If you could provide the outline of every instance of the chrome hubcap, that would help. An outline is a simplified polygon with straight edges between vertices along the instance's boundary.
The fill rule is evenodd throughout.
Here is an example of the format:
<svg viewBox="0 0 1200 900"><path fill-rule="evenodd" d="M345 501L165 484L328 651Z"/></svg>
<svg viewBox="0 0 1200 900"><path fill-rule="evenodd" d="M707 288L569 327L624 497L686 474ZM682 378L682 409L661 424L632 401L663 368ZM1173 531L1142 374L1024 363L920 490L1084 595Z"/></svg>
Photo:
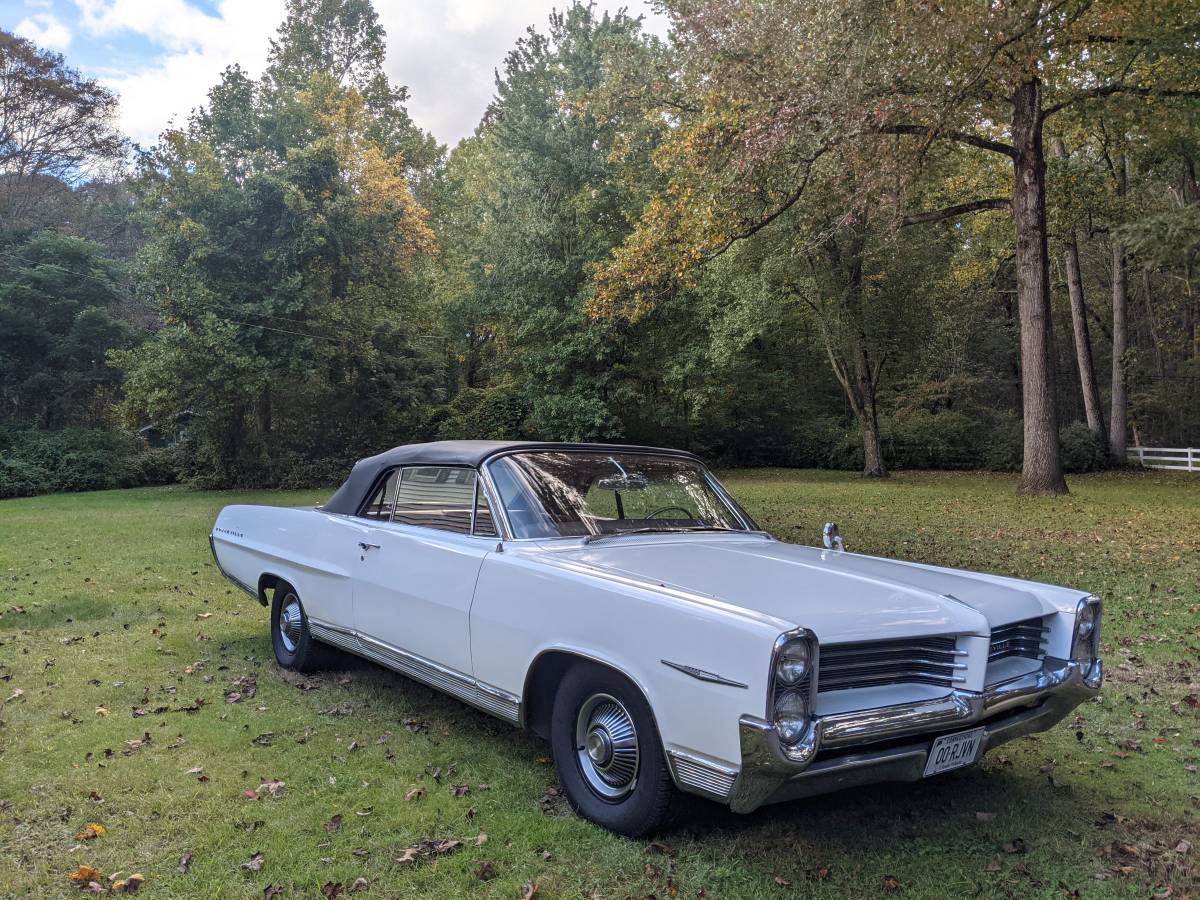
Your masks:
<svg viewBox="0 0 1200 900"><path fill-rule="evenodd" d="M282 644L288 653L294 653L298 644L302 631L302 617L300 603L295 594L289 593L283 600L280 609L278 626Z"/></svg>
<svg viewBox="0 0 1200 900"><path fill-rule="evenodd" d="M632 791L636 783L639 764L639 747L633 720L625 706L616 698L607 694L594 694L583 703L577 716L576 735L577 754L580 770L591 788L602 797L611 800L620 799Z"/></svg>

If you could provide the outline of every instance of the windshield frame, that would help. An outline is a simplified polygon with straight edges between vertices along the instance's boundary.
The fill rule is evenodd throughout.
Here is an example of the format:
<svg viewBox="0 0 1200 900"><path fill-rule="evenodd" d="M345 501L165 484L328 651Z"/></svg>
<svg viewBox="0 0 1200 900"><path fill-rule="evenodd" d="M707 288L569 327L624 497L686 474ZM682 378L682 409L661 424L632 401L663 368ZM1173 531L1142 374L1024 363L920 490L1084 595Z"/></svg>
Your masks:
<svg viewBox="0 0 1200 900"><path fill-rule="evenodd" d="M605 445L601 447L556 448L552 446L507 449L488 457L479 467L481 474L486 481L489 494L495 499L504 534L503 540L537 543L552 541L586 542L587 535L568 535L517 537L512 529L501 493L495 483L490 468L493 463L505 457L550 452L586 455L607 452L622 453L637 456L669 458L695 466L700 472L705 482L728 507L730 511L741 526L741 530L719 531L700 529L674 529L641 533L642 537L658 534L699 534L703 535L722 534L745 534L766 535L734 499L701 459L684 451L652 450Z"/></svg>

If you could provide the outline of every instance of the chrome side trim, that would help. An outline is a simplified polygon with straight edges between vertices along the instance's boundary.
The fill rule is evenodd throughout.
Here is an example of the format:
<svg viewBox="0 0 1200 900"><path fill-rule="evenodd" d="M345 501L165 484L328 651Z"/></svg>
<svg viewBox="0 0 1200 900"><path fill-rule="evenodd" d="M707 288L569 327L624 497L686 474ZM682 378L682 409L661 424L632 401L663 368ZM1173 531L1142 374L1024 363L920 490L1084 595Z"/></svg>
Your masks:
<svg viewBox="0 0 1200 900"><path fill-rule="evenodd" d="M515 725L520 720L520 698L516 695L480 681L458 671L355 631L310 618L308 623L314 638L367 658Z"/></svg>
<svg viewBox="0 0 1200 900"><path fill-rule="evenodd" d="M661 663L701 681L745 689L748 689L748 684L727 678L718 674L689 665L660 658Z"/></svg>
<svg viewBox="0 0 1200 900"><path fill-rule="evenodd" d="M264 597L255 589L246 584L234 576L224 569L217 555L215 548L215 539L214 535L210 533L209 538L210 549L215 563L221 575L236 586L263 605L267 605Z"/></svg>
<svg viewBox="0 0 1200 900"><path fill-rule="evenodd" d="M681 789L724 802L728 801L738 774L737 769L686 751L673 749L668 752L667 758L676 783Z"/></svg>

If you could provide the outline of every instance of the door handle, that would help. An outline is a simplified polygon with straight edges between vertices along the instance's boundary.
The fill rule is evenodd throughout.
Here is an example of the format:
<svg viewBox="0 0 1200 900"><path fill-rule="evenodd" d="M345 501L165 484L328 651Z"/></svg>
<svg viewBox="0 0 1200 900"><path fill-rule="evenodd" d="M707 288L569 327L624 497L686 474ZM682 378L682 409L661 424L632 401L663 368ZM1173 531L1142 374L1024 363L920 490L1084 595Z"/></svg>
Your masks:
<svg viewBox="0 0 1200 900"><path fill-rule="evenodd" d="M380 545L373 543L363 542L359 541L358 546L364 551L372 549L380 549Z"/></svg>

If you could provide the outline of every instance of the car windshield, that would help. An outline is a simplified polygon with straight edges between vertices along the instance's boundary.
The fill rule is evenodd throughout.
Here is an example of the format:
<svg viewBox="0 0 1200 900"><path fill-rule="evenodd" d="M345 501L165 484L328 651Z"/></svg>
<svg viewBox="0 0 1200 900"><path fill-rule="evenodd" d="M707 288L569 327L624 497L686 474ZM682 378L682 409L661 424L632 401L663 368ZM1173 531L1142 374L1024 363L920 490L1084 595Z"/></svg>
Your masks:
<svg viewBox="0 0 1200 900"><path fill-rule="evenodd" d="M540 452L516 453L493 461L488 467L516 538L593 537L634 532L721 530L745 530L746 526L733 506L717 491L703 466L684 458L635 453L569 452Z"/></svg>

